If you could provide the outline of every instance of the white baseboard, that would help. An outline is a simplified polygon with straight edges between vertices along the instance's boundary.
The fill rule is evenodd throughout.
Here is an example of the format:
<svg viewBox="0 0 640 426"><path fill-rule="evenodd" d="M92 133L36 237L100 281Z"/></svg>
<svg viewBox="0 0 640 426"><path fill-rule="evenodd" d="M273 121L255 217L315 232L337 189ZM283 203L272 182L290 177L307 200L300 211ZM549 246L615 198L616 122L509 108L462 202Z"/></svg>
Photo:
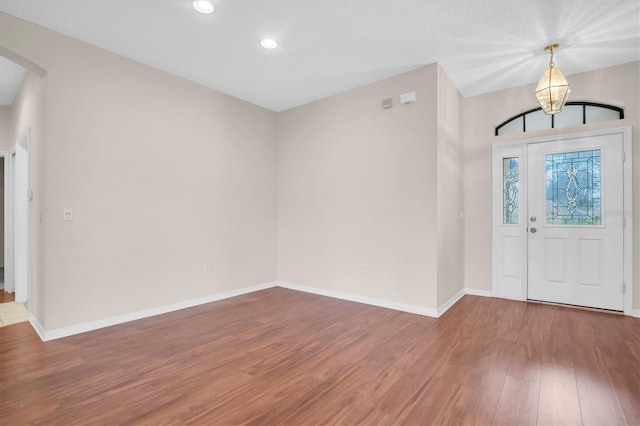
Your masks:
<svg viewBox="0 0 640 426"><path fill-rule="evenodd" d="M492 291L488 290L480 290L478 289L464 288L465 294L477 296L488 297L493 297Z"/></svg>
<svg viewBox="0 0 640 426"><path fill-rule="evenodd" d="M461 289L458 293L453 296L447 301L437 309L437 317L440 317L442 315L458 301L466 294L465 289Z"/></svg>
<svg viewBox="0 0 640 426"><path fill-rule="evenodd" d="M46 330L35 316L29 311L28 320L42 341L48 341L103 328L153 316L188 308L229 298L278 286L283 288L375 306L436 318L441 316L466 294L485 297L493 297L491 291L466 288L461 290L441 306L436 309L368 297L280 281L281 282L272 282L216 294L168 305L158 307L123 315L52 330ZM640 309L635 309L631 312L633 317L640 318Z"/></svg>
<svg viewBox="0 0 640 426"><path fill-rule="evenodd" d="M271 282L263 284L216 294L123 315L51 330L45 329L35 316L29 312L28 320L42 341L48 341L95 330L132 321L196 306L245 294L278 286L283 288L360 303L436 318L442 315L466 294L488 297L493 297L490 291L464 288L441 306L436 309L363 296L286 282ZM640 310L634 310L633 315L640 318Z"/></svg>
<svg viewBox="0 0 640 426"><path fill-rule="evenodd" d="M277 285L280 287L328 297L376 306L406 312L431 317L437 318L439 314L437 310L424 307L379 299L347 293L324 289L280 281Z"/></svg>
<svg viewBox="0 0 640 426"><path fill-rule="evenodd" d="M177 303L158 307L123 315L56 329L50 330L46 330L39 322L36 317L29 313L29 320L35 330L40 337L42 341L48 341L86 332L149 317L171 312L204 304L221 300L245 294L270 288L277 286L276 282L262 284L207 296Z"/></svg>
<svg viewBox="0 0 640 426"><path fill-rule="evenodd" d="M38 335L42 341L46 341L46 331L44 328L35 316L30 312L28 312L28 320L31 325Z"/></svg>

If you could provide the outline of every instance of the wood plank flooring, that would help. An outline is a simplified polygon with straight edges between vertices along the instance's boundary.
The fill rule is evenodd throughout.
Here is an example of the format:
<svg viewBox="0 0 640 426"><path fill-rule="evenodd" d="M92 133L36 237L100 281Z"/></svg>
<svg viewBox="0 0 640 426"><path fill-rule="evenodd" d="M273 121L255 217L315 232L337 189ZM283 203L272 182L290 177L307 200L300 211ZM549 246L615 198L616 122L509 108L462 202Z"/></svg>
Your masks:
<svg viewBox="0 0 640 426"><path fill-rule="evenodd" d="M13 293L8 293L3 290L0 290L0 303L14 302L15 300L15 294Z"/></svg>
<svg viewBox="0 0 640 426"><path fill-rule="evenodd" d="M508 425L551 424L640 425L640 320L629 317L497 299L466 296L439 319L435 319L278 288L274 288L214 303L42 344L28 322L0 328L0 425L33 424L62 425L81 424L275 424L298 425L345 424L423 425L494 424Z"/></svg>

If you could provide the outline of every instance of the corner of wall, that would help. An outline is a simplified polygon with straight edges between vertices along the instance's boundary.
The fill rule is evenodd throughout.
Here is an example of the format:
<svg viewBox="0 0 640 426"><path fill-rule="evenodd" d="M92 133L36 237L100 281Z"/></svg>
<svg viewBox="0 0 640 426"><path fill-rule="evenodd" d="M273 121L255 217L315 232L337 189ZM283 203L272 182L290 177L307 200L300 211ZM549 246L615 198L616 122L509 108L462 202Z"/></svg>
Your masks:
<svg viewBox="0 0 640 426"><path fill-rule="evenodd" d="M464 286L464 259L463 184L462 108L461 95L439 64L437 70L437 214L437 242L438 246L437 289L437 296L438 306L447 305L450 300L463 292Z"/></svg>

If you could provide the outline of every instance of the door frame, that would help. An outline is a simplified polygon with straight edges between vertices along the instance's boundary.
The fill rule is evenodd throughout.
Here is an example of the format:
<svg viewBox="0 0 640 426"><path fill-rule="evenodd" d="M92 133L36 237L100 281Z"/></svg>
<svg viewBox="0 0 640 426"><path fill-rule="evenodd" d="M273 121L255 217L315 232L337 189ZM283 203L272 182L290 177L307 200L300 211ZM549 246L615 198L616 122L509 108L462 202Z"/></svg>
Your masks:
<svg viewBox="0 0 640 426"><path fill-rule="evenodd" d="M13 253L12 235L13 231L12 226L12 202L13 184L11 179L12 155L13 150L9 151L0 151L0 156L4 161L4 223L2 224L4 231L4 257L3 261L4 265L4 286L6 291L10 277L10 272L12 272L13 260L12 251ZM11 281L10 289L13 291L13 281Z"/></svg>
<svg viewBox="0 0 640 426"><path fill-rule="evenodd" d="M624 315L633 316L633 202L632 175L633 171L632 142L632 126L550 135L541 137L520 139L506 142L497 142L492 145L492 295L496 297L518 300L527 300L528 259L527 182L527 145L597 136L617 134L622 135L623 145L623 211L610 213L623 215L623 280L622 284ZM503 225L502 170L503 158L519 157L519 218L518 225ZM521 251L515 251L510 261L521 262L513 268L510 275L504 273L504 241L507 236L519 239L518 244L512 247Z"/></svg>
<svg viewBox="0 0 640 426"><path fill-rule="evenodd" d="M13 176L13 203L12 207L13 213L13 245L12 252L14 261L12 274L13 278L13 288L15 296L15 301L21 303L28 303L30 295L30 278L31 273L30 268L30 214L29 214L31 199L30 167L31 151L31 134L30 127L27 127L17 140L15 147L16 154L12 172ZM19 179L18 173L21 173L25 185L24 192L19 194L16 187ZM21 165L18 162L18 150L24 150L24 169L20 169ZM26 208L20 218L16 213L16 209L21 202ZM18 276L22 277L25 281L18 281ZM20 253L17 251L21 249Z"/></svg>

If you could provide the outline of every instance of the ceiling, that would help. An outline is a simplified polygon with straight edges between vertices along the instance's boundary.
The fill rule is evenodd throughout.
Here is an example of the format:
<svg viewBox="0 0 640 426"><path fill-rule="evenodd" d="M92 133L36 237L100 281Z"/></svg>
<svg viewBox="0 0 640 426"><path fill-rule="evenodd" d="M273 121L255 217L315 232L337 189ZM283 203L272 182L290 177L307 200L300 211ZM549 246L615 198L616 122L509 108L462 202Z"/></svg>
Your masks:
<svg viewBox="0 0 640 426"><path fill-rule="evenodd" d="M281 111L438 61L464 97L536 82L548 64L548 55L542 48L551 42L561 43L555 63L568 75L640 59L640 1L634 0L316 0L214 0L215 12L210 15L199 14L193 8L190 0L0 0L0 10L176 75L275 111ZM263 49L258 42L266 37L278 40L279 46L272 50Z"/></svg>
<svg viewBox="0 0 640 426"><path fill-rule="evenodd" d="M0 106L11 105L23 81L27 74L27 70L7 59L1 56L0 57Z"/></svg>

